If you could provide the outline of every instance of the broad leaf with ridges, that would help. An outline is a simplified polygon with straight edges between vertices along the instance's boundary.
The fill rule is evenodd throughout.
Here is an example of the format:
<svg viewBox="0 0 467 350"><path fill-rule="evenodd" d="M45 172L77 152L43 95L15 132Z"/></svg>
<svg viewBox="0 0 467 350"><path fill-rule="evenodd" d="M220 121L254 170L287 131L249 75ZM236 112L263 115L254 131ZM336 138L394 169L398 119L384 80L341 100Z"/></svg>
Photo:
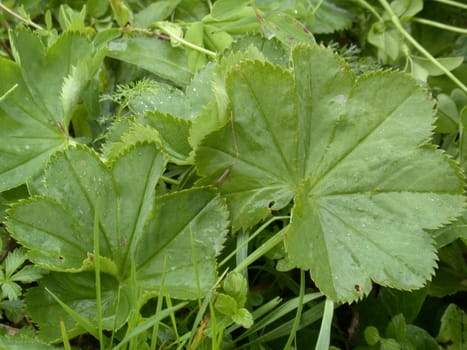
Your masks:
<svg viewBox="0 0 467 350"><path fill-rule="evenodd" d="M301 268L310 269L312 277L323 293L334 300L353 301L370 291L372 281L395 288L412 289L421 287L433 272L436 256L433 240L424 230L437 228L461 214L464 204L462 176L456 164L428 143L433 127L433 103L408 75L397 72L378 72L356 78L349 68L328 50L320 47L297 46L293 51L292 59L293 67L290 71L267 63L247 62L235 67L227 77L227 90L232 107L232 123L206 137L197 150L196 161L203 183L217 184L227 200L231 210L235 229L253 226L273 209L283 208L295 197L291 221L285 241L289 259Z"/></svg>
<svg viewBox="0 0 467 350"><path fill-rule="evenodd" d="M94 218L98 219L100 243L101 267L103 271L123 281L130 277L132 259L136 259L136 279L153 292L160 289L156 278L148 282L145 276L149 273L162 273L162 263L166 263L165 279L172 282L173 288L168 291L171 297L194 298L209 289L215 281L215 261L225 236L228 220L226 208L215 191L201 188L172 195L171 200L155 197L155 188L168 160L155 143L137 143L130 145L107 163L103 163L96 153L83 146L73 147L59 153L52 158L46 170L40 195L31 199L19 202L8 211L7 228L22 245L30 249L29 257L36 264L55 271L72 272L86 271L93 268L94 241ZM179 209L179 220L164 224ZM200 281L196 280L193 268L198 264L200 269ZM167 201L171 204L169 209L164 209Z"/></svg>
<svg viewBox="0 0 467 350"><path fill-rule="evenodd" d="M19 30L11 33L11 39L16 63L0 57L0 74L2 81L0 88L0 151L2 158L0 165L0 192L19 185L41 170L45 161L51 154L65 146L69 142L68 127L71 117L71 111L85 82L91 78L100 61L103 57L99 54L94 57L95 50L92 44L83 36L77 33L66 33L60 36L52 46L46 49L37 35L24 30Z"/></svg>

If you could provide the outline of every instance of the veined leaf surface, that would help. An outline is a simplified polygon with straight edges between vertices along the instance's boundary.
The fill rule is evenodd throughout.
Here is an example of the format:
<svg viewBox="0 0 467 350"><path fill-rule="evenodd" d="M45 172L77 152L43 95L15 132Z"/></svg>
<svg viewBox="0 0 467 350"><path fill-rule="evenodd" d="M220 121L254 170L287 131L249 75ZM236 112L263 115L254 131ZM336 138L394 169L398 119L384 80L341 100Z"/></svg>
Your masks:
<svg viewBox="0 0 467 350"><path fill-rule="evenodd" d="M51 154L65 146L68 141L68 127L71 117L71 110L85 81L92 76L93 69L97 68L98 60L93 45L83 36L77 33L68 33L61 35L53 45L45 50L38 36L28 31L19 30L11 33L11 37L16 63L0 57L0 74L2 81L0 85L0 151L2 158L0 165L0 192L19 185L41 170L45 161Z"/></svg>
<svg viewBox="0 0 467 350"><path fill-rule="evenodd" d="M457 166L443 154L427 144L433 127L433 103L411 78L400 72L378 72L356 78L349 68L328 50L317 47L298 46L293 50L293 69L287 70L267 63L251 62L240 64L227 77L227 91L232 107L232 123L206 137L197 150L196 163L205 183L217 184L227 199L232 213L234 228L249 227L268 215L271 209L281 209L295 197L291 220L285 242L289 258L300 268L310 269L312 277L324 294L334 300L354 301L371 290L371 281L401 289L420 288L433 273L436 257L432 239L423 229L436 228L461 214L464 203L463 179Z"/></svg>
<svg viewBox="0 0 467 350"><path fill-rule="evenodd" d="M66 272L78 272L94 269L94 218L98 219L100 243L100 263L102 272L112 275L119 281L127 281L131 275L131 266L135 261L136 279L145 290L159 293L163 278L167 287L166 293L175 298L197 298L213 286L216 277L215 258L220 252L228 223L228 215L223 203L215 191L204 188L193 189L159 198L155 198L155 189L167 160L154 143L136 143L125 148L108 164L103 163L95 153L83 146L70 148L57 154L51 159L44 176L44 185L39 196L17 203L8 212L7 226L12 235L24 246L30 249L29 257L35 263L51 270Z"/></svg>

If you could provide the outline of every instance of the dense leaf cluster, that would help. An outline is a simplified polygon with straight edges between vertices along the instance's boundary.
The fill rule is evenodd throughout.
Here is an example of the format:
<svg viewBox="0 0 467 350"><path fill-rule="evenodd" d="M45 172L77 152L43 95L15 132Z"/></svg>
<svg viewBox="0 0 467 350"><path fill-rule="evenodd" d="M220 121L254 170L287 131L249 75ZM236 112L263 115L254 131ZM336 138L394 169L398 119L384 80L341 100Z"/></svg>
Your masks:
<svg viewBox="0 0 467 350"><path fill-rule="evenodd" d="M12 1L1 4L0 19L11 28L0 29L0 219L4 245L0 274L3 320L16 336L0 336L0 348L55 348L50 344L63 344L63 348L140 349L310 348L310 337L318 348L400 349L462 349L466 343L465 285L467 270L465 259L467 235L463 172L467 171L467 89L462 81L466 74L463 21L456 12L467 10L462 2L409 0L380 1L300 0L294 1L174 0L146 1L94 0L59 3L37 0L18 4Z"/></svg>

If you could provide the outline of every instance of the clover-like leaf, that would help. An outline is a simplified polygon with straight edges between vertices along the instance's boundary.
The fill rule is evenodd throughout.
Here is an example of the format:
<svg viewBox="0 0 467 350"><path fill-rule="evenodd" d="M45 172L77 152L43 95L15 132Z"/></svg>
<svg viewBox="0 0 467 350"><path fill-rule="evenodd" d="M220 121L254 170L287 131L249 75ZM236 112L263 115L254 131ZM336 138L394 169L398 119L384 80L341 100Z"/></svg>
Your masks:
<svg viewBox="0 0 467 350"><path fill-rule="evenodd" d="M232 213L234 229L251 226L269 214L272 209L282 209L295 197L291 221L285 241L289 259L301 268L310 269L312 277L323 293L335 301L354 301L371 290L371 281L401 289L413 289L421 287L433 272L436 256L432 238L423 230L436 228L461 214L464 204L462 175L454 162L428 144L433 126L433 103L408 75L398 72L377 72L356 78L349 68L326 48L299 46L292 51L293 69L287 70L262 62L246 62L233 69L227 78L227 90L232 107L232 122L206 137L197 150L196 161L203 183L217 184L227 199Z"/></svg>
<svg viewBox="0 0 467 350"><path fill-rule="evenodd" d="M85 82L91 78L103 55L95 55L95 48L84 36L77 33L67 33L62 35L48 49L44 48L38 36L25 30L18 30L10 34L16 63L0 57L0 75L2 79L0 91L0 151L2 158L0 165L0 192L19 185L41 170L45 161L52 153L66 146L69 140L68 129L73 107Z"/></svg>
<svg viewBox="0 0 467 350"><path fill-rule="evenodd" d="M205 292L214 284L216 276L215 257L220 251L226 232L228 221L226 208L214 190L199 188L155 199L155 188L168 160L155 143L137 143L129 145L107 163L103 163L96 153L83 146L73 147L59 153L52 158L45 172L40 196L17 203L8 212L7 228L22 245L30 249L29 258L36 264L51 270L67 272L80 272L93 269L95 260L94 233L95 220L97 220L100 240L100 263L102 272L112 275L120 281L126 281L132 276L131 267L135 261L136 279L145 290L159 292L162 284L168 286L166 294L176 298L195 298Z"/></svg>

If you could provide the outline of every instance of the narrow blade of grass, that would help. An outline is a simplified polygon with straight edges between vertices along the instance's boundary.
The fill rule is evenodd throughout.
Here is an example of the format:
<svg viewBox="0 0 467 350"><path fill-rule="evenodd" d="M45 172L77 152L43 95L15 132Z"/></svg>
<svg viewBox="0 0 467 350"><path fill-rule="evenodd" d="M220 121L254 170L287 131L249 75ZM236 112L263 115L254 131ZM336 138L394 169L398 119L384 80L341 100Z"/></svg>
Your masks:
<svg viewBox="0 0 467 350"><path fill-rule="evenodd" d="M331 332L331 325L333 316L334 306L334 302L327 298L325 302L324 311L323 317L319 334L317 342L315 349L318 350L328 350L329 348Z"/></svg>
<svg viewBox="0 0 467 350"><path fill-rule="evenodd" d="M155 323L159 322L163 319L167 317L186 306L189 302L183 302L172 307L170 307L165 309L159 313L149 318L137 326L133 328L131 332L128 333L122 340L113 350L117 350L121 348L142 333L154 326Z"/></svg>

